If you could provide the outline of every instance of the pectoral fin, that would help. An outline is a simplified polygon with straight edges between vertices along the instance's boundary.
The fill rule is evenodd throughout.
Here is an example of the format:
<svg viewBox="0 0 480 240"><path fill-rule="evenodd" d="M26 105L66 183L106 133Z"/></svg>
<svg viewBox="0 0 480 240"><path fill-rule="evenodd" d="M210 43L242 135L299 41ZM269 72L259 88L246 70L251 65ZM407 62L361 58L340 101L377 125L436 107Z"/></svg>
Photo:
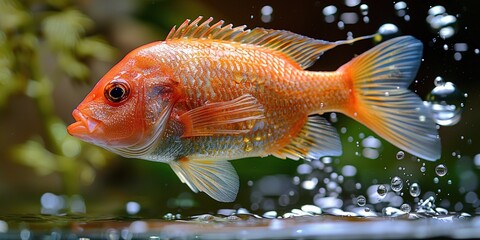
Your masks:
<svg viewBox="0 0 480 240"><path fill-rule="evenodd" d="M224 160L213 161L209 160L192 160L185 157L179 160L171 162L170 165L181 181L185 183L195 192L204 192L215 200L222 202L231 202L235 200L239 187L238 175L232 165L228 161Z"/></svg>
<svg viewBox="0 0 480 240"><path fill-rule="evenodd" d="M217 134L239 134L249 132L250 129L242 127L242 122L253 121L259 119L264 118L264 109L257 99L249 94L245 94L231 101L208 103L203 106L193 109L181 115L179 120L185 125L185 130L182 137L203 136L209 136Z"/></svg>

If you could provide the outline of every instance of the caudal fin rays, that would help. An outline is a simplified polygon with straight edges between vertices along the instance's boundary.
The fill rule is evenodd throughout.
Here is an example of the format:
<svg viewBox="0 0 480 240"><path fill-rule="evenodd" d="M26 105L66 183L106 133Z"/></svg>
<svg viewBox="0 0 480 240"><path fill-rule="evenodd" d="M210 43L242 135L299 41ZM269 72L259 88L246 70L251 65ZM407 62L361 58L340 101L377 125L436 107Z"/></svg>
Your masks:
<svg viewBox="0 0 480 240"><path fill-rule="evenodd" d="M429 160L435 160L440 158L441 152L440 140L430 111L423 103L421 99L407 88L414 78L420 65L423 47L420 41L410 36L405 36L392 39L379 45L357 57L339 69L346 72L352 80L354 93L354 99L349 108L345 110L346 114L359 121L396 146L419 157Z"/></svg>

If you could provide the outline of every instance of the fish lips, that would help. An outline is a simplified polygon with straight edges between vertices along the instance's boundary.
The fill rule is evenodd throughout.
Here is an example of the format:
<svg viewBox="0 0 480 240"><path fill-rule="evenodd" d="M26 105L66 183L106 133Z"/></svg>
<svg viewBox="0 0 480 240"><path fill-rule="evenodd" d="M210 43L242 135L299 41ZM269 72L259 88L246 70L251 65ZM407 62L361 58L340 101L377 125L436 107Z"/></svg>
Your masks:
<svg viewBox="0 0 480 240"><path fill-rule="evenodd" d="M100 133L98 132L102 129L98 127L101 125L101 121L99 121L90 117L84 115L80 110L76 109L75 109L72 114L76 122L68 126L67 130L70 135L75 136L87 141L91 138L93 133Z"/></svg>

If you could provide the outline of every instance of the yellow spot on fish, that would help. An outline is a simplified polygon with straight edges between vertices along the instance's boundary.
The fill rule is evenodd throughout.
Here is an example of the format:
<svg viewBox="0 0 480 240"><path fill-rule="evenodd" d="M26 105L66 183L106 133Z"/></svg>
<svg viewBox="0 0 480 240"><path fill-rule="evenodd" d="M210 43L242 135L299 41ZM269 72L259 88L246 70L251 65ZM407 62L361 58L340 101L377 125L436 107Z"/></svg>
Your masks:
<svg viewBox="0 0 480 240"><path fill-rule="evenodd" d="M250 142L246 142L245 145L244 150L247 152L249 152L253 150L253 144Z"/></svg>
<svg viewBox="0 0 480 240"><path fill-rule="evenodd" d="M243 74L241 73L234 73L234 81L239 84L244 80Z"/></svg>

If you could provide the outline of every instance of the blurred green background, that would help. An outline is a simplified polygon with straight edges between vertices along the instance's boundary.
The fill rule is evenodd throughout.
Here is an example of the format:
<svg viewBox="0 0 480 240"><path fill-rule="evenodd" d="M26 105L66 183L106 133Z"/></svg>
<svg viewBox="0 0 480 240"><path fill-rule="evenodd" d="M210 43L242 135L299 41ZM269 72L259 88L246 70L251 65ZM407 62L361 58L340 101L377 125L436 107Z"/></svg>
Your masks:
<svg viewBox="0 0 480 240"><path fill-rule="evenodd" d="M218 203L203 194L195 194L182 184L166 164L123 158L68 136L65 129L68 124L73 122L72 111L101 77L105 73L128 52L144 44L164 39L172 26L181 24L186 18L193 19L200 15L251 28L260 27L288 30L311 37L332 41L345 39L351 34L358 36L372 34L384 23L394 23L402 34L415 36L425 44L424 59L412 89L424 99L435 86L434 79L441 76L467 94L460 123L440 128L443 152L441 159L436 162L419 161L408 154L400 161L395 157L399 150L381 139L380 156L371 159L363 155L362 139L375 135L359 124L339 114L334 125L341 132L344 155L326 164L332 168L317 179L332 178L331 173L341 174L344 165L355 166L356 174L341 181L343 188L339 195L347 206L357 194L367 195L367 187L373 184L389 184L393 175L402 177L406 186L416 181L420 184L423 193L433 194L450 211L476 212L480 206L478 182L480 163L480 115L477 108L480 101L479 81L480 67L480 23L476 14L480 6L477 1L405 1L408 20L396 10L392 1L230 1L156 0L130 1L126 0L78 1L60 0L40 1L0 0L0 214L21 213L39 213L41 209L41 198L46 193L61 195L70 200L80 196L84 200L87 214L125 214L125 204L130 201L140 203L142 216L162 216L167 212L190 214L213 212L222 208L246 208L260 213L271 208L285 210L311 203L325 181L319 183L315 189L308 191L300 186L292 187L296 192L286 204L275 198L276 203L262 206L252 204L255 200L255 184L265 176L273 175L293 179L298 174L297 167L304 162L263 158L247 159L233 162L241 181L239 196L234 203ZM364 41L352 46L342 46L325 54L310 70L333 70L374 45L369 41ZM456 16L457 22L450 24L456 31L452 37L442 40L426 21L430 7L441 4L449 14ZM368 23L361 19L354 24L337 25L342 12L355 12L359 17L368 16ZM334 22L327 22L322 10L331 5L338 7ZM439 163L447 165L448 173L443 177L437 177L434 169ZM455 43L466 43L469 49L461 52L461 60L453 47ZM420 200L410 196L406 187L403 191L404 201L414 204ZM262 18L262 8L267 5L274 9L269 18ZM368 14L363 14L359 4L368 5ZM73 211L67 206L55 213ZM302 181L312 176L297 176Z"/></svg>

